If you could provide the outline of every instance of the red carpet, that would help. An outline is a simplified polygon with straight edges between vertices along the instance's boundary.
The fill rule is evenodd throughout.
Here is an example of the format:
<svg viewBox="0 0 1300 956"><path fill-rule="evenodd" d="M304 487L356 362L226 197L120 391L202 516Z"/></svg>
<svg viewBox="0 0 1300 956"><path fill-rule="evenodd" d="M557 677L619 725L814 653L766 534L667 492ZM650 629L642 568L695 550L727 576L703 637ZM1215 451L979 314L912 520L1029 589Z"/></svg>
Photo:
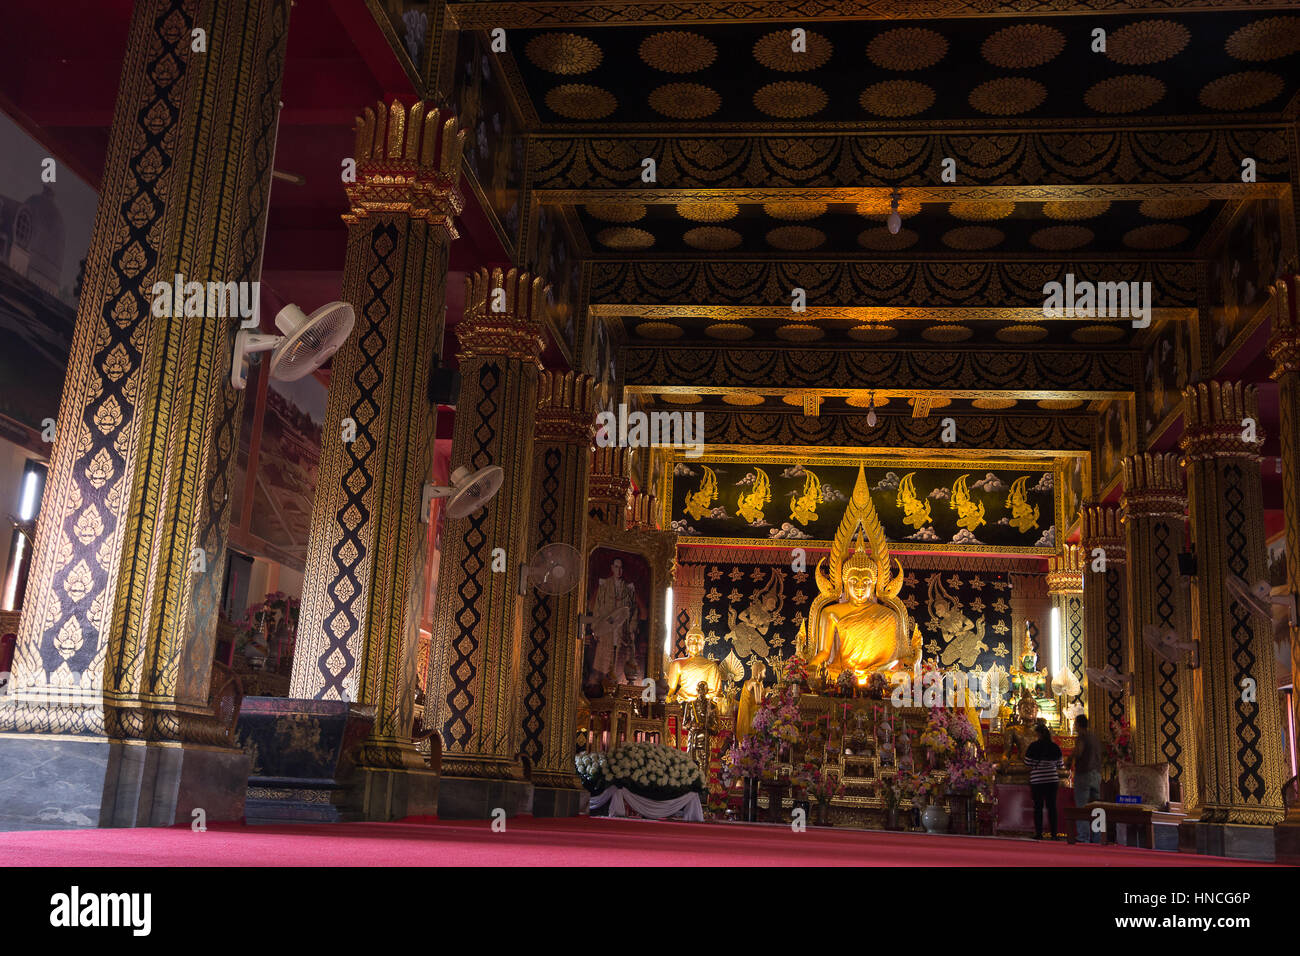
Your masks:
<svg viewBox="0 0 1300 956"><path fill-rule="evenodd" d="M874 865L889 866L1201 866L1242 865L1239 861L1168 852L1023 840L811 828L801 834L776 825L663 823L585 818L545 819L524 817L506 821L506 832L493 833L489 821L263 826L217 826L198 834L186 828L118 829L0 833L0 857L7 866L181 866L469 866L690 866Z"/></svg>

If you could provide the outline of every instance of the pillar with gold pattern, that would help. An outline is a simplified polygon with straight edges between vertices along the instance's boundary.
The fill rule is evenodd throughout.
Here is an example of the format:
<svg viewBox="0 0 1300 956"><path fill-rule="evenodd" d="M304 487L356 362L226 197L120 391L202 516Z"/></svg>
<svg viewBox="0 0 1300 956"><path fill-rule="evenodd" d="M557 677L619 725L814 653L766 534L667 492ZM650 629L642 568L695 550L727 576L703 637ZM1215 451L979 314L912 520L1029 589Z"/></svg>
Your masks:
<svg viewBox="0 0 1300 956"><path fill-rule="evenodd" d="M1177 558L1184 546L1186 500L1178 455L1149 452L1122 459L1124 490L1121 499L1121 517L1125 538L1129 602L1128 611L1130 642L1127 659L1133 676L1130 686L1133 716L1133 760L1139 764L1168 763L1171 780L1178 780L1184 809L1192 809L1199 799L1195 717L1192 689L1190 609Z"/></svg>
<svg viewBox="0 0 1300 956"><path fill-rule="evenodd" d="M255 310L289 15L289 0L232 0L228 4L138 0L133 9L80 300L8 693L0 705L0 795L8 828L48 825L50 819L88 826L171 825L201 806L214 821L242 817L248 761L235 747L212 660L243 396L230 384L230 356L240 320ZM207 50L192 50L194 30L205 30Z"/></svg>
<svg viewBox="0 0 1300 956"><path fill-rule="evenodd" d="M572 546L580 556L575 589L561 594L548 594L530 587L524 599L523 676L520 721L523 754L530 760L534 787L534 816L572 816L578 812L580 783L574 771L576 715L581 686L582 648L579 617L584 595L585 533L591 441L594 430L591 377L584 374L543 372L539 379L532 484L532 506L528 556L547 545L560 543Z"/></svg>
<svg viewBox="0 0 1300 956"><path fill-rule="evenodd" d="M597 447L592 451L590 486L589 515L592 519L608 526L620 529L626 527L628 494L631 482L627 472L628 448L623 446Z"/></svg>
<svg viewBox="0 0 1300 956"><path fill-rule="evenodd" d="M1059 644L1051 648L1049 678L1054 681L1067 670L1080 685L1080 693L1066 695L1063 700L1064 708L1081 701L1085 662L1085 628L1082 551L1078 545L1065 544L1060 555L1050 557L1047 585L1053 608L1058 620L1059 632L1053 635L1049 626L1049 643L1059 639Z"/></svg>
<svg viewBox="0 0 1300 956"><path fill-rule="evenodd" d="M476 471L492 464L504 470L504 480L495 498L470 516L446 520L426 689L425 725L441 734L443 749L438 815L445 817L488 817L499 807L512 816L527 806L530 786L525 784L519 754L523 599L520 594L520 566L527 561L539 355L545 319L545 290L541 280L523 272L477 271L466 279L465 316L458 328L462 388L455 418L451 465Z"/></svg>
<svg viewBox="0 0 1300 956"><path fill-rule="evenodd" d="M1273 285L1273 325L1267 351L1275 364L1271 377L1279 384L1282 485L1286 550L1287 593L1293 602L1300 600L1300 276L1288 275ZM1300 628L1293 622L1289 628L1292 688L1300 688ZM1292 690L1293 711L1291 726L1293 732L1300 732L1300 690ZM1300 747L1300 741L1293 741L1291 746Z"/></svg>
<svg viewBox="0 0 1300 956"><path fill-rule="evenodd" d="M1281 790L1285 777L1280 735L1281 723L1271 622L1256 616L1245 602L1234 597L1226 584L1231 575L1250 583L1264 578L1263 508L1259 451L1263 440L1254 388L1237 383L1199 383L1185 389L1186 423L1181 445L1187 465L1189 509L1198 572L1193 608L1194 631L1199 635L1200 665L1193 676L1202 766L1200 826L1197 831L1197 851L1237 856L1272 856L1272 826L1285 816Z"/></svg>
<svg viewBox="0 0 1300 956"><path fill-rule="evenodd" d="M1086 646L1086 666L1095 670L1112 670L1116 680L1128 674L1127 659L1128 632L1127 609L1126 550L1117 511L1114 506L1095 504L1084 507L1082 514L1082 549ZM1116 689L1090 677L1086 682L1086 706L1091 728L1104 738L1112 721L1124 720L1131 723L1128 700L1131 688L1119 681Z"/></svg>
<svg viewBox="0 0 1300 956"><path fill-rule="evenodd" d="M352 701L375 708L375 723L356 757L363 813L369 820L435 813L436 777L413 746L415 671L426 540L421 512L423 485L431 467L435 410L426 397L430 368L441 350L448 251L463 202L457 188L464 135L454 120L422 102L367 107L356 122L356 180L346 186L349 204L342 294L356 311L356 327L334 358L312 516L291 691L293 698Z"/></svg>

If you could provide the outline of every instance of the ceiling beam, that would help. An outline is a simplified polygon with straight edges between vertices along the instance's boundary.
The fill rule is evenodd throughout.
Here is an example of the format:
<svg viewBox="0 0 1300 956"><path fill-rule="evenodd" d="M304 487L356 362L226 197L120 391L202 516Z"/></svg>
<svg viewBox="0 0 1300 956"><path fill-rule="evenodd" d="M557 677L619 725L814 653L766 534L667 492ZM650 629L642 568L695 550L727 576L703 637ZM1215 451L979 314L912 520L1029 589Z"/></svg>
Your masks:
<svg viewBox="0 0 1300 956"><path fill-rule="evenodd" d="M1027 348L1004 347L983 351L904 347L896 348L736 347L694 343L682 345L623 345L619 351L625 384L659 392L670 390L693 393L742 389L816 389L822 395L894 385L930 392L937 391L1043 399L1064 398L1121 398L1133 393L1139 369L1137 353L1130 351L1093 352L1059 347Z"/></svg>
<svg viewBox="0 0 1300 956"><path fill-rule="evenodd" d="M674 202L705 197L752 202L774 199L845 202L888 201L889 190L900 186L907 201L1133 199L1175 197L1239 198L1279 194L1292 179L1288 145L1293 128L1286 123L1254 123L1232 126L1176 126L1077 130L1061 123L1030 129L977 129L931 132L897 129L827 133L693 131L673 128L660 133L633 132L611 136L607 124L590 136L572 132L533 136L529 155L533 188L544 202ZM1241 157L1256 158L1258 183L1241 183ZM956 183L946 184L940 179L945 158L955 161ZM643 159L655 160L655 183L642 181Z"/></svg>
<svg viewBox="0 0 1300 956"><path fill-rule="evenodd" d="M913 19L923 14L928 19L1010 17L1021 19L1037 16L1096 14L1111 17L1128 14L1285 10L1294 9L1287 0L1115 0L1086 9L1075 0L928 0L922 7L913 0L727 0L705 0L701 2L664 2L660 0L608 0L598 3L564 0L517 2L452 2L446 6L460 29L527 28L533 29L611 27L640 25L739 24L770 22L808 23L854 20Z"/></svg>

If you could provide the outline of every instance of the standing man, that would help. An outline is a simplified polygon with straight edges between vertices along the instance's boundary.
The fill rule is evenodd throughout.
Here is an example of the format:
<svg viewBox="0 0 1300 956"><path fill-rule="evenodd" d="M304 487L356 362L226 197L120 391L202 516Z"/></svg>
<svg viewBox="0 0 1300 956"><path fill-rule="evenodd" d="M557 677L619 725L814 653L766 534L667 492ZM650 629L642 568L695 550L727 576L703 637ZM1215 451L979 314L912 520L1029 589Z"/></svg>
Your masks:
<svg viewBox="0 0 1300 956"><path fill-rule="evenodd" d="M1100 744L1095 734L1088 729L1088 718L1081 713L1075 719L1076 745L1071 759L1074 773L1074 798L1076 807L1082 807L1091 802L1100 800L1101 766ZM1091 837L1096 836L1099 843L1101 834L1093 834L1087 821L1076 821L1076 828L1080 842L1094 842Z"/></svg>

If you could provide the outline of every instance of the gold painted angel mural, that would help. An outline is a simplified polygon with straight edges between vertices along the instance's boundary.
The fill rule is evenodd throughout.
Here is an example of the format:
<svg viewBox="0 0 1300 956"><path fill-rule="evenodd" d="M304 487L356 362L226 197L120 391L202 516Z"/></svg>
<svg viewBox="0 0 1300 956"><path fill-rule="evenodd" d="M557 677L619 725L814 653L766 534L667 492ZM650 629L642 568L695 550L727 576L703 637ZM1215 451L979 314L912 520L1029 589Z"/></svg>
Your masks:
<svg viewBox="0 0 1300 956"><path fill-rule="evenodd" d="M821 483L816 474L809 469L804 469L805 477L805 483L802 492L792 499L790 514L791 519L801 524L807 524L818 519L817 506L821 499Z"/></svg>
<svg viewBox="0 0 1300 956"><path fill-rule="evenodd" d="M918 499L914 485L915 472L910 472L901 480L896 498L896 504L903 512L903 522L913 528L920 529L931 521L931 501Z"/></svg>
<svg viewBox="0 0 1300 956"><path fill-rule="evenodd" d="M969 474L964 474L957 479L952 488L950 506L958 515L957 523L958 527L973 531L985 522L985 507L983 503L974 501L970 494L967 481Z"/></svg>
<svg viewBox="0 0 1300 956"><path fill-rule="evenodd" d="M939 656L941 664L946 667L956 665L964 669L975 667L979 652L989 650L985 640L985 623L982 617L977 623L964 614L961 601L944 587L941 573L934 573L927 581L928 597L926 605L930 615L930 626L939 630L943 639L943 646Z"/></svg>
<svg viewBox="0 0 1300 956"><path fill-rule="evenodd" d="M1039 527L1038 521L1040 514L1039 507L1028 502L1026 488L1028 477L1023 476L1016 479L1012 485L1006 500L1006 505L1011 511L1009 524L1022 533Z"/></svg>
<svg viewBox="0 0 1300 956"><path fill-rule="evenodd" d="M741 493L738 499L738 514L751 524L764 521L764 506L771 501L771 486L769 476L762 468L755 468L755 475L751 491Z"/></svg>
<svg viewBox="0 0 1300 956"><path fill-rule="evenodd" d="M716 473L707 466L702 466L703 472L700 486L698 490L687 495L684 510L690 517L698 521L710 512L712 504L718 497L718 485Z"/></svg>
<svg viewBox="0 0 1300 956"><path fill-rule="evenodd" d="M763 587L751 595L749 607L737 614L734 606L729 609L727 641L731 643L734 654L741 659L754 655L764 659L771 653L768 640L776 619L780 617L784 603L784 586L786 573L784 569L777 567L772 569L769 579Z"/></svg>

